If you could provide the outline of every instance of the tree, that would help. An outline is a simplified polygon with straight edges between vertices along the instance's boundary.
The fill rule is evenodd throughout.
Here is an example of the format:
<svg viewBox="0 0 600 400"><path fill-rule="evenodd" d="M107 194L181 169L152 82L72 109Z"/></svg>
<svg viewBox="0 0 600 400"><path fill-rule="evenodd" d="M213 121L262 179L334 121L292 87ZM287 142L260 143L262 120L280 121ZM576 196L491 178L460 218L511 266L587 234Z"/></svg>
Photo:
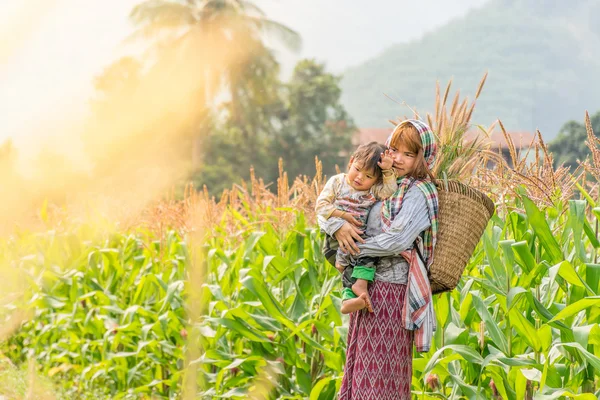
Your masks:
<svg viewBox="0 0 600 400"><path fill-rule="evenodd" d="M283 157L285 168L291 178L301 175L315 175L315 156L319 157L327 174L334 173L336 164L344 167L352 147L351 141L356 129L351 119L340 102L339 77L326 72L324 66L312 60L303 60L298 63L289 84L270 79L270 96L252 98L243 108L249 113L246 125L240 125L235 118L229 119L223 124L212 129L205 143L204 164L193 178L197 185L207 185L212 194L216 194L243 179L248 179L250 166L254 167L257 176L263 178L266 183L275 182L278 176L278 158ZM249 137L244 133L244 127L250 127L256 133Z"/></svg>
<svg viewBox="0 0 600 400"><path fill-rule="evenodd" d="M288 117L284 122L284 127L280 135L273 144L272 153L283 157L289 176L294 177L300 174L314 175L314 157L318 156L323 163L323 169L328 174L334 173L336 165L344 167L352 147L351 140L357 129L340 101L341 91L339 86L340 78L325 71L325 66L313 60L303 60L297 64L290 82L287 86L287 97Z"/></svg>
<svg viewBox="0 0 600 400"><path fill-rule="evenodd" d="M582 161L591 154L590 150L586 143L587 137L585 124L575 121L569 121L563 125L558 135L553 141L549 143L549 150L553 153L554 157L555 166L563 164L568 167L573 171L579 166L578 160ZM593 130L597 137L600 132L600 110L590 118Z"/></svg>
<svg viewBox="0 0 600 400"><path fill-rule="evenodd" d="M298 48L300 40L297 34L284 26L265 17L261 10L247 0L146 0L132 10L131 18L138 28L135 35L151 42L150 50L138 59L126 57L109 66L95 81L97 95L92 101L92 111L86 127L86 144L96 175L110 175L131 176L118 171L144 171L144 164L151 163L155 168L160 161L173 172L172 177L177 180L183 170L188 175L214 159L204 161L203 156L216 149L218 155L240 154L239 148L231 148L233 142L244 145L248 155L232 162L244 166L244 173L252 163L249 157L258 157L266 151L261 145L273 131L272 108L281 108L279 66L272 52L264 43L267 36L279 39L293 49ZM221 182L216 178L224 169L216 166L228 163L214 164L211 181ZM230 177L246 176L233 169Z"/></svg>
<svg viewBox="0 0 600 400"><path fill-rule="evenodd" d="M234 82L236 77L226 76L233 71L239 70L239 66L258 49L266 50L263 41L265 35L269 35L281 41L291 49L298 49L300 45L299 35L288 27L267 18L262 10L249 1L240 0L146 0L132 10L131 18L139 28L138 35L155 39L158 48L179 48L184 54L188 52L201 53L205 70L197 72L213 76L212 82L226 85ZM215 96L220 88L216 88L208 94Z"/></svg>
<svg viewBox="0 0 600 400"><path fill-rule="evenodd" d="M245 139L252 143L257 140L249 139L259 132L249 110L254 111L258 96L273 96L269 92L273 79L278 73L278 65L270 49L265 46L264 41L266 36L274 37L292 49L299 49L301 39L297 33L281 24L267 18L260 8L245 0L148 0L134 8L131 17L140 28L138 33L155 39L158 50L164 55L157 57L170 64L178 60L187 64L194 60L198 60L195 80L201 104L207 107L213 106L217 98L228 98L228 110L231 123L240 128ZM205 129L200 129L199 135L206 134ZM166 58L164 49L168 49Z"/></svg>

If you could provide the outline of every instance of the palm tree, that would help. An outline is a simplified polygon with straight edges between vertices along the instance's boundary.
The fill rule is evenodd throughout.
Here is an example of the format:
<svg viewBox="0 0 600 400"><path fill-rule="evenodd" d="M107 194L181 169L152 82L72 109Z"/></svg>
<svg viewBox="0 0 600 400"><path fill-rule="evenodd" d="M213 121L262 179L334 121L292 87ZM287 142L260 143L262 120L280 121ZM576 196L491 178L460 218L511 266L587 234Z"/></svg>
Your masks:
<svg viewBox="0 0 600 400"><path fill-rule="evenodd" d="M234 98L238 85L244 85L245 81L238 78L247 74L245 68L260 69L258 65L276 67L272 51L265 46L264 41L265 37L275 37L292 50L297 50L300 45L300 39L297 33L281 24L267 18L260 8L247 1L241 0L147 0L132 9L131 17L135 24L139 26L136 36L140 35L154 40L158 49L168 49L172 58L174 52L184 59L198 57L202 58L202 68L199 72L207 86L205 93L208 103L225 90L232 96L232 102L237 102Z"/></svg>
<svg viewBox="0 0 600 400"><path fill-rule="evenodd" d="M252 119L250 107L260 107L260 100L266 102L276 97L272 83L277 80L279 67L272 50L265 45L265 38L275 38L291 50L299 50L300 38L296 32L279 23L267 18L260 8L246 0L147 0L132 9L131 18L139 28L135 35L154 41L153 49L159 52L157 59L172 67L179 61L191 69L199 89L198 102L204 107L213 107L218 100L229 99L230 122L241 129L245 138L252 142L250 136L257 135L256 123ZM197 135L193 152L197 154L201 137ZM194 165L198 166L199 160L195 157Z"/></svg>

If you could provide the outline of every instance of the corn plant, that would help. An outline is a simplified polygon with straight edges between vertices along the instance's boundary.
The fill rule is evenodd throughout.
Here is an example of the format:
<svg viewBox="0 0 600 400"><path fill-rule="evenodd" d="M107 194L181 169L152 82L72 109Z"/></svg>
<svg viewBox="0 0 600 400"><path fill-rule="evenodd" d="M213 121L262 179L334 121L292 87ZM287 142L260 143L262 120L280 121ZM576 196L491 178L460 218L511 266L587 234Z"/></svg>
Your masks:
<svg viewBox="0 0 600 400"><path fill-rule="evenodd" d="M291 189L282 173L278 195L267 194L263 182L253 180L250 189L241 185L216 203L197 193L180 203L170 202L144 218L145 224L106 232L93 225L61 226L44 233L19 232L0 243L0 263L6 285L0 293L0 316L4 321L0 334L0 350L18 369L30 362L60 387L65 398L180 398L186 379L192 379L198 398L233 398L332 399L339 388L343 371L347 321L339 314L341 282L334 269L323 260L320 249L323 238L312 222L311 201L322 180L296 180ZM497 214L493 217L456 290L434 297L438 328L431 352L414 355L413 395L422 399L595 399L600 395L598 381L600 366L600 266L597 259L599 206L585 187L575 182L582 199L557 193L533 197L531 188L504 191ZM200 274L192 273L194 238L201 224L211 234L200 243Z"/></svg>
<svg viewBox="0 0 600 400"><path fill-rule="evenodd" d="M13 268L18 269L29 283L29 292L21 298L22 304L8 304L12 307L21 307L29 311L31 316L12 337L2 345L2 351L15 362L22 363L32 356L46 375L63 381L73 396L86 392L90 387L103 388L106 395L116 398L133 396L137 393L152 393L166 397L176 397L181 371L182 348L185 342L185 314L182 297L186 276L185 264L186 250L185 243L172 232L162 241L140 235L114 234L101 241L85 242L73 232L61 234L50 232L21 242L21 251L31 251L15 262Z"/></svg>
<svg viewBox="0 0 600 400"><path fill-rule="evenodd" d="M200 331L200 346L206 351L198 362L202 364L202 394L210 398L239 396L243 399L254 383L255 377L267 369L277 398L332 398L340 384L340 375L343 367L346 331L343 327L340 311L339 280L332 267L324 263L320 248L321 240L316 229L306 227L303 215L298 213L295 224L283 238L267 224L264 231L252 233L241 247L228 251L218 247L218 240L213 240L209 246L207 264L208 269L207 282L204 287L203 299L208 305L208 313L193 326Z"/></svg>
<svg viewBox="0 0 600 400"><path fill-rule="evenodd" d="M598 283L600 267L596 262L596 252L599 246L597 232L586 217L586 201L573 199L563 211L561 202L543 212L525 196L521 197L522 211L512 211L502 219L494 216L457 290L437 297L435 306L440 328L436 335L434 350L415 361L414 392L420 398L552 399L561 398L596 399L600 394L596 383L600 370L600 351L598 339L600 300Z"/></svg>
<svg viewBox="0 0 600 400"><path fill-rule="evenodd" d="M236 249L226 248L224 238L214 238L206 244L206 281L202 286L201 304L188 304L206 310L197 321L188 321L185 305L189 257L185 241L171 230L162 239L144 231L128 234L112 234L89 241L82 241L81 232L48 233L21 239L19 253L23 255L13 265L28 281L28 292L6 308L20 307L31 311L31 316L2 346L2 352L16 363L24 363L32 356L44 373L68 386L70 395L75 396L100 387L111 398L132 398L149 395L174 399L180 394L184 352L189 329L199 331L199 345L203 350L201 358L192 362L200 365L199 386L204 398L245 396L256 384L255 378L263 371L268 371L278 393L295 399L320 393L327 399L337 390L343 363L345 333L339 311L338 278L322 259L319 234L315 229L306 227L303 214L297 213L295 224L283 235L275 231L271 225L265 224L265 230L242 233L242 245Z"/></svg>

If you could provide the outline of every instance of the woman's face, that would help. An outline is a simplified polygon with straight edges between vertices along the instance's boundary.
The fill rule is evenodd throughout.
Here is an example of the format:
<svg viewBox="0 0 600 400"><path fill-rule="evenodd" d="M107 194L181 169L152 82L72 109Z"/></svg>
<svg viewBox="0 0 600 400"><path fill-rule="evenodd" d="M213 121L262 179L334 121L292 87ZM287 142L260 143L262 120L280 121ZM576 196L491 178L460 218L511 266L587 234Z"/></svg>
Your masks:
<svg viewBox="0 0 600 400"><path fill-rule="evenodd" d="M390 147L390 149L393 159L393 167L398 170L399 176L405 176L411 174L415 170L416 164L417 154L412 152L403 144L399 144L398 148Z"/></svg>

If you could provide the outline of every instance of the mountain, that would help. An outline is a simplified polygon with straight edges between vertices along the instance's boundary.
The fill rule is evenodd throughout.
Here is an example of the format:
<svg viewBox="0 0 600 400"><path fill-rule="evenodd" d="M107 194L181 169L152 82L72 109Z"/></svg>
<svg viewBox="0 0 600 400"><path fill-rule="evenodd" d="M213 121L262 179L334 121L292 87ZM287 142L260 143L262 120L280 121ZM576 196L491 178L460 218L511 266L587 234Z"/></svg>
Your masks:
<svg viewBox="0 0 600 400"><path fill-rule="evenodd" d="M425 33L443 25L453 18L465 15L472 8L484 4L488 0L425 0L413 1L381 0L367 5L364 0L311 0L293 1L255 0L254 2L265 12L268 17L297 31L302 36L302 49L300 53L290 52L276 42L270 43L271 47L275 48L284 71L289 71L289 75L298 61L303 58L313 58L326 63L328 70L338 73L348 67L369 59L397 42L398 36L408 40L420 37ZM403 14L418 15L427 15L427 19L410 19L401 24L396 23L398 16Z"/></svg>
<svg viewBox="0 0 600 400"><path fill-rule="evenodd" d="M411 111L385 97L384 93L417 109L420 114L431 112L435 99L435 83L438 79L443 87L453 77L453 90L460 89L462 94L472 97L484 72L489 71L488 80L476 107L473 122L487 126L497 118L502 120L507 129L529 131L539 128L547 139L553 138L565 122L572 119L582 120L586 109L594 112L600 108L600 58L597 53L600 48L600 25L596 17L600 14L600 3L596 0L579 0L575 3L558 0L493 0L415 41L392 46L376 57L345 71L342 82L343 102L359 127L389 127L388 119L401 115L410 115ZM413 18L421 16L405 16L398 19L400 25L403 18Z"/></svg>

